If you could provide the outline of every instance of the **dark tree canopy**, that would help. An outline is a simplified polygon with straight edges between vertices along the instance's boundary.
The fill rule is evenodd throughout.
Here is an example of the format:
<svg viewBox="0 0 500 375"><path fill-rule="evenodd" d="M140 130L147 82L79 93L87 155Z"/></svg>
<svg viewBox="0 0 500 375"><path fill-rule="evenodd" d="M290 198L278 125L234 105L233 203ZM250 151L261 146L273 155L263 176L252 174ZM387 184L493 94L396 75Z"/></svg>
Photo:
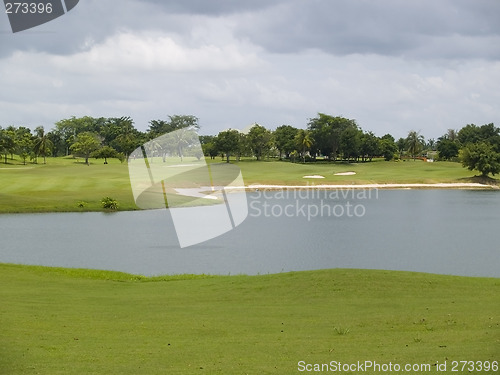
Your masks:
<svg viewBox="0 0 500 375"><path fill-rule="evenodd" d="M500 172L500 153L496 152L491 144L484 142L478 143L470 143L462 149L461 158L463 166L468 168L470 170L477 170L484 176L490 174L494 175Z"/></svg>
<svg viewBox="0 0 500 375"><path fill-rule="evenodd" d="M215 146L218 151L226 154L226 160L228 164L231 153L237 153L240 146L240 133L238 130L228 129L230 130L223 131L219 133L215 141Z"/></svg>
<svg viewBox="0 0 500 375"><path fill-rule="evenodd" d="M439 151L439 158L443 160L450 160L454 158L458 157L459 151L459 146L457 142L452 141L448 139L443 139L438 142L437 149L438 153Z"/></svg>

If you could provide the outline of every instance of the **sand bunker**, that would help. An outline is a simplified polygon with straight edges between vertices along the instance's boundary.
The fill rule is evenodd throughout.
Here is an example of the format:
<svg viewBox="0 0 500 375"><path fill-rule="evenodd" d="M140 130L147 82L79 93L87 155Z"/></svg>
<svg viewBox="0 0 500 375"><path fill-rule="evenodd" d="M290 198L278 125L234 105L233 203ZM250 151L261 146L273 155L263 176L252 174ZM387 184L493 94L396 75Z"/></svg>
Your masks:
<svg viewBox="0 0 500 375"><path fill-rule="evenodd" d="M319 175L305 175L307 176L303 176L303 178L316 179L322 179L326 177Z"/></svg>
<svg viewBox="0 0 500 375"><path fill-rule="evenodd" d="M339 173L335 173L335 175L339 176L343 176L354 175L357 173L355 172L343 172Z"/></svg>
<svg viewBox="0 0 500 375"><path fill-rule="evenodd" d="M299 190L302 189L412 189L417 188L440 189L488 189L494 189L498 191L499 187L495 186L477 183L436 183L400 184L392 183L394 184L364 184L356 185L352 184L350 185L344 184L332 185L310 185L306 186L300 185L264 185L254 184L247 186L228 186L224 188L227 190L240 190L253 189L272 190L295 189Z"/></svg>

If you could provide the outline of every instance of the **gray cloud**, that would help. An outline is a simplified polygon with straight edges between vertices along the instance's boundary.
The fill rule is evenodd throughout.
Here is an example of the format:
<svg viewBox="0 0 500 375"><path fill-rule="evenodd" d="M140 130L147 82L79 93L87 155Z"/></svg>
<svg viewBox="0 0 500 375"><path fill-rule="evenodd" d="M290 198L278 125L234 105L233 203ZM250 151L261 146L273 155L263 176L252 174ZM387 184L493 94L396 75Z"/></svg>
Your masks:
<svg viewBox="0 0 500 375"><path fill-rule="evenodd" d="M412 128L420 130L428 137L437 137L450 128L458 128L469 122L482 123L500 121L498 84L500 80L500 23L496 20L500 10L499 0L406 0L287 0L242 2L231 0L164 1L156 0L82 0L77 7L65 16L32 30L12 35L5 18L0 15L0 126L11 124L34 126L44 124L49 128L61 118L73 116L132 116L141 130L146 129L148 120L178 113L199 116L203 133L215 133L227 127L244 127L256 121L271 128L286 123L302 128L318 111L357 119L362 127L380 135L390 132L399 137Z"/></svg>
<svg viewBox="0 0 500 375"><path fill-rule="evenodd" d="M108 0L84 0L71 12L57 20L29 31L10 36L5 17L0 36L0 56L6 56L16 50L44 51L57 54L70 54L80 50L92 42L99 42L120 30L159 30L187 37L202 17L219 17L222 23L225 17L235 23L234 32L237 37L246 39L272 53L293 53L311 49L317 49L335 55L362 54L377 54L389 56L407 56L411 58L481 58L500 59L500 23L497 18L500 13L500 2L496 0L445 0L437 2L433 0L405 1L395 0L344 0L340 1L318 0L256 1L210 0L171 1L151 0L143 1L123 0L119 2Z"/></svg>
<svg viewBox="0 0 500 375"><path fill-rule="evenodd" d="M238 30L241 35L264 47L270 52L285 53L292 53L310 49L317 49L336 55L359 54L373 54L430 58L468 58L500 58L500 48L487 42L498 41L500 37L500 24L497 17L500 12L500 2L492 0L466 1L438 1L428 0L403 2L396 0L373 1L367 0L354 0L352 1L294 1L281 4L268 11L266 18L257 13L244 18ZM477 44L482 48L470 48L470 44ZM426 49L430 45L437 48Z"/></svg>
<svg viewBox="0 0 500 375"><path fill-rule="evenodd" d="M171 0L146 0L147 2L155 4L164 9L168 12L192 14L215 15L221 15L266 9L276 4L288 2L285 0L261 0L245 1L223 0L185 0L181 1Z"/></svg>

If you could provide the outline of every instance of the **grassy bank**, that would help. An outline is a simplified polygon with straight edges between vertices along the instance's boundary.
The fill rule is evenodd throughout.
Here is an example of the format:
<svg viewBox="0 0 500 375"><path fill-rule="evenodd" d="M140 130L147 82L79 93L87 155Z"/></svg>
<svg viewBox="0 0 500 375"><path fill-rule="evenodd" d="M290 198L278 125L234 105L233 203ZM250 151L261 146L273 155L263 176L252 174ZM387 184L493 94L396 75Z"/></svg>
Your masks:
<svg viewBox="0 0 500 375"><path fill-rule="evenodd" d="M29 164L25 166L18 160L9 161L10 165L0 164L0 212L5 213L9 212L86 211L102 211L100 200L107 195L119 201L119 210L132 210L137 208L134 202L130 186L127 164L111 159L106 166L102 160L91 160L91 166L84 165L83 161L70 158L48 158L47 164ZM241 168L245 184L273 184L304 185L308 183L337 184L402 183L470 182L474 174L457 163L445 162L425 163L421 161L392 162L376 161L369 163L348 164L342 163L319 163L297 164L286 162L244 160L236 164ZM304 175L320 175L326 178L319 180L305 180ZM356 172L351 176L339 176L334 174L343 172ZM210 162L222 162L218 159Z"/></svg>
<svg viewBox="0 0 500 375"><path fill-rule="evenodd" d="M348 363L367 360L387 363L434 364L455 361L491 361L500 359L500 319L498 299L500 284L498 279L456 277L400 272L357 270L329 270L260 276L143 278L119 273L5 265L0 265L1 298L0 373L5 374L235 374L297 374L297 362L325 363L333 360Z"/></svg>
<svg viewBox="0 0 500 375"><path fill-rule="evenodd" d="M71 158L48 158L47 164L28 165L24 166L14 163L8 166L0 165L0 212L45 212L52 211L56 212L73 211L95 211L102 210L100 201L104 196L109 196L119 201L120 209L127 210L136 209L131 190L126 163L122 164L116 160L111 160L105 166L101 159L88 166ZM79 202L84 202L83 209L78 206Z"/></svg>

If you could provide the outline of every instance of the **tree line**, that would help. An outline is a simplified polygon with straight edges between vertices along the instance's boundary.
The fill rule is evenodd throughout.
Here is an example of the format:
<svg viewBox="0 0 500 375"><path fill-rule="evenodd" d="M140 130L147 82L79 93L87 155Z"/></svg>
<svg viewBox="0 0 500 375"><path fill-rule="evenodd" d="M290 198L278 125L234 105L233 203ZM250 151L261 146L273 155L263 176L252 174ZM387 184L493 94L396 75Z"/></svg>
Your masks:
<svg viewBox="0 0 500 375"><path fill-rule="evenodd" d="M228 163L231 157L238 159L244 156L251 156L259 160L272 157L298 162L314 162L318 160L357 162L369 162L382 156L387 162L394 159L431 157L440 160L461 161L463 165L471 170L478 170L484 175L500 173L500 130L492 123L479 126L470 123L458 130L450 129L439 138L426 140L418 131L410 130L407 137L396 140L390 133L379 137L370 131L364 131L354 120L322 113L318 113L317 117L309 119L305 130L284 124L272 131L256 123L246 133L233 129L222 131L215 135L200 136L203 152L208 157L215 158L221 155ZM43 127L38 127L32 132L27 126L0 128L0 151L5 163L17 153L25 165L28 159L35 164L41 156L45 164L47 156L62 156L73 155L85 158L85 163L89 164L89 158L103 158L107 163L107 158L118 158L123 161L139 146L164 134L181 129L199 129L198 117L191 115L174 115L165 120L150 120L148 129L143 132L135 128L133 120L129 117L112 118L74 117L58 121L52 130L46 133Z"/></svg>

